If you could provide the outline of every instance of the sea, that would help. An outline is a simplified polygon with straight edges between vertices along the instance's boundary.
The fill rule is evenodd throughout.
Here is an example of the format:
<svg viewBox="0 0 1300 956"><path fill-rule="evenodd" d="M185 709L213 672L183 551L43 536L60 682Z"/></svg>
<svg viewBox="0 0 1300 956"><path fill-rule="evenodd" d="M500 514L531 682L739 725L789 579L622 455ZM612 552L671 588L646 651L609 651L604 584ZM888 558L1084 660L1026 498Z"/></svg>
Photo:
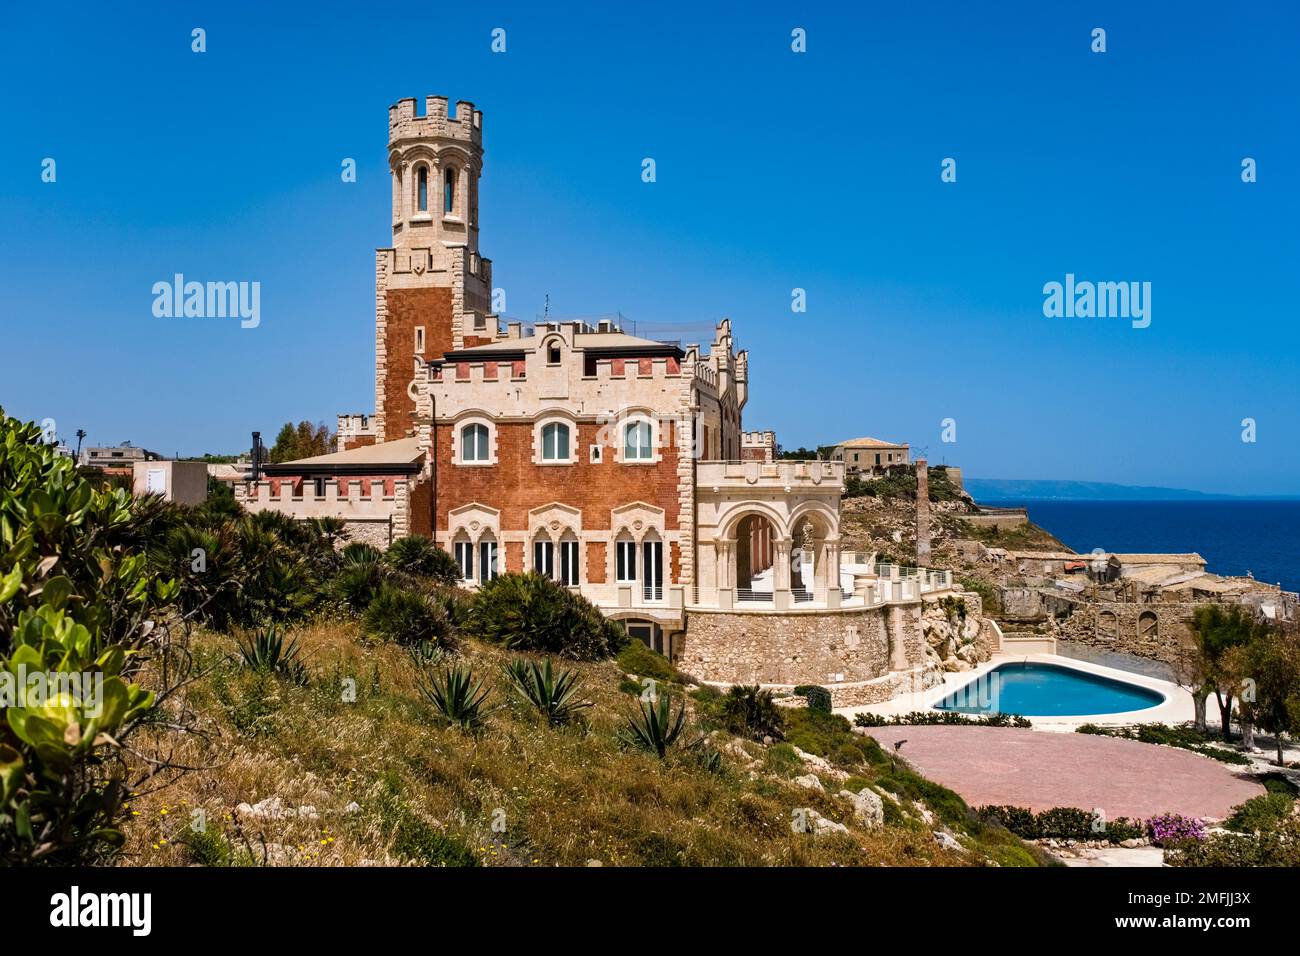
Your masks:
<svg viewBox="0 0 1300 956"><path fill-rule="evenodd" d="M1228 575L1244 575L1249 572L1263 582L1278 584L1289 591L1300 591L1300 500L1188 500L1098 501L1047 499L990 500L979 498L980 503L999 507L1026 506L1031 522L1047 530L1075 551L1142 552L1171 553L1198 552L1207 562L1207 571Z"/></svg>

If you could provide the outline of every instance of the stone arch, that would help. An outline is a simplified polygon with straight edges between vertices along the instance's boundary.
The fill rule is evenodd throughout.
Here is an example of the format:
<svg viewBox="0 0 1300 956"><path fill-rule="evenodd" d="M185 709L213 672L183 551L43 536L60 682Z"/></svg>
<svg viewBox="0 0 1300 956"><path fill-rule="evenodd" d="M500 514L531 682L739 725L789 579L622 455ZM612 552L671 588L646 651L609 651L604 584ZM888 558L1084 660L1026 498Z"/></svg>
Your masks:
<svg viewBox="0 0 1300 956"><path fill-rule="evenodd" d="M1159 636L1159 617L1154 611L1147 610L1139 613L1135 625L1135 635L1139 641L1156 641Z"/></svg>
<svg viewBox="0 0 1300 956"><path fill-rule="evenodd" d="M1103 610L1098 612L1096 619L1096 633L1099 638L1109 641L1115 641L1119 635L1119 626L1118 617L1115 612L1108 610Z"/></svg>

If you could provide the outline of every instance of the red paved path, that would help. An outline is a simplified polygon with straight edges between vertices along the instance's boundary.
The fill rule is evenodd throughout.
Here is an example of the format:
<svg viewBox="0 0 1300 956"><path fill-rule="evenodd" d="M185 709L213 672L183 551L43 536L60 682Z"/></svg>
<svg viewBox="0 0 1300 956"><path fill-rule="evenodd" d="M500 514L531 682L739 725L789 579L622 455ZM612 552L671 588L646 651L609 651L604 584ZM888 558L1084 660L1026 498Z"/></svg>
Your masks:
<svg viewBox="0 0 1300 956"><path fill-rule="evenodd" d="M1043 810L1055 807L1102 808L1108 817L1147 817L1164 811L1218 820L1226 817L1231 807L1264 792L1263 787L1238 769L1184 750L1101 736L1007 728L936 726L873 727L869 732L889 752L896 740L907 739L899 753L925 776L959 793L969 805L1008 804Z"/></svg>

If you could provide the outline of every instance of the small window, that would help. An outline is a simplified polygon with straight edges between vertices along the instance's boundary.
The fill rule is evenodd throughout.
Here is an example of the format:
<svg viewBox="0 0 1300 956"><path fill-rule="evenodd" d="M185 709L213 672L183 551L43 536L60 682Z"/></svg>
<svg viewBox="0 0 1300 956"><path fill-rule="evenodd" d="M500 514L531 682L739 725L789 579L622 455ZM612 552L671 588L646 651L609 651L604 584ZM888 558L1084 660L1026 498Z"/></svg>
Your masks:
<svg viewBox="0 0 1300 956"><path fill-rule="evenodd" d="M446 169L444 184L444 213L451 214L455 208L455 184L456 180L455 169Z"/></svg>
<svg viewBox="0 0 1300 956"><path fill-rule="evenodd" d="M468 581L473 579L473 543L468 541L457 541L454 546L454 556L459 567L461 580Z"/></svg>
<svg viewBox="0 0 1300 956"><path fill-rule="evenodd" d="M315 479L314 478L315 494L316 497L325 497L326 478L320 477Z"/></svg>
<svg viewBox="0 0 1300 956"><path fill-rule="evenodd" d="M559 344L552 344L548 347L547 356L547 364L550 366L557 366L561 364L561 350Z"/></svg>
<svg viewBox="0 0 1300 956"><path fill-rule="evenodd" d="M415 328L415 352L422 354L425 349L425 328L421 326Z"/></svg>
<svg viewBox="0 0 1300 956"><path fill-rule="evenodd" d="M554 578L554 547L552 542L548 540L540 540L534 543L533 571L548 578Z"/></svg>
<svg viewBox="0 0 1300 956"><path fill-rule="evenodd" d="M621 540L616 543L616 559L617 569L616 580L621 583L630 583L636 581L636 542L629 540Z"/></svg>
<svg viewBox="0 0 1300 956"><path fill-rule="evenodd" d="M466 462L489 462L488 437L488 430L486 426L481 424L470 424L461 429L461 461Z"/></svg>
<svg viewBox="0 0 1300 956"><path fill-rule="evenodd" d="M602 460L602 447L598 444L594 444L590 446L590 459L591 463L600 463Z"/></svg>
<svg viewBox="0 0 1300 956"><path fill-rule="evenodd" d="M547 461L569 461L570 430L568 425L560 423L550 423L542 427L542 460Z"/></svg>
<svg viewBox="0 0 1300 956"><path fill-rule="evenodd" d="M650 461L653 456L651 445L651 425L647 422L632 422L625 427L624 457L625 461Z"/></svg>
<svg viewBox="0 0 1300 956"><path fill-rule="evenodd" d="M428 171L427 167L421 166L418 171L417 176L417 211L423 212L428 210Z"/></svg>
<svg viewBox="0 0 1300 956"><path fill-rule="evenodd" d="M566 586L576 586L579 582L579 543L575 540L566 540L560 542L560 567L559 582Z"/></svg>
<svg viewBox="0 0 1300 956"><path fill-rule="evenodd" d="M498 554L497 543L493 540L479 542L479 579L480 583L495 579L498 575Z"/></svg>

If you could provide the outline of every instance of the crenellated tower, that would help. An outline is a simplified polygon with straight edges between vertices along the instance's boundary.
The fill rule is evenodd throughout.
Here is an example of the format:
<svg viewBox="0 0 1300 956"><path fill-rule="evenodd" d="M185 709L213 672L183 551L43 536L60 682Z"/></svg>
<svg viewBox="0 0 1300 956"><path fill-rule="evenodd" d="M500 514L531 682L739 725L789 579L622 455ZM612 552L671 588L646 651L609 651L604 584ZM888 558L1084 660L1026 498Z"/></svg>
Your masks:
<svg viewBox="0 0 1300 956"><path fill-rule="evenodd" d="M459 101L452 117L446 96L426 96L422 114L414 98L402 99L389 108L388 156L392 189L392 246L376 252L376 411L374 425L378 442L391 441L414 433L415 378L423 373L424 362L451 350L495 341L498 336L497 319L491 312L491 262L479 256L479 181L483 168L482 113L469 101Z"/></svg>

